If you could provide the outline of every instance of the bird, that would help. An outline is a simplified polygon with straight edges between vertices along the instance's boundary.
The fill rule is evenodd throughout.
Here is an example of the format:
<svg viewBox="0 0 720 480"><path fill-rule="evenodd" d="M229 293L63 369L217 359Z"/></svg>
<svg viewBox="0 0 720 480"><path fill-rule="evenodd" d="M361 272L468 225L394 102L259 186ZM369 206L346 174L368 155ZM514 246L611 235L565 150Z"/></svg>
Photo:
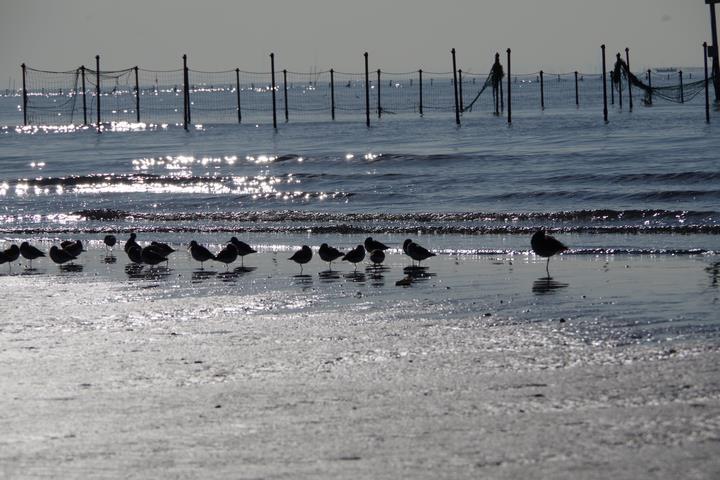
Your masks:
<svg viewBox="0 0 720 480"><path fill-rule="evenodd" d="M534 234L531 239L531 247L535 254L547 258L546 269L548 277L550 276L549 271L549 265L550 257L568 250L568 247L553 237L546 235L545 230L541 229Z"/></svg>
<svg viewBox="0 0 720 480"><path fill-rule="evenodd" d="M135 245L139 246L136 241L136 235L135 233L131 233L129 238L126 242L124 246L124 251L127 253L130 248Z"/></svg>
<svg viewBox="0 0 720 480"><path fill-rule="evenodd" d="M113 235L109 234L104 237L103 241L106 246L106 250L111 251L114 246L115 246L117 242L117 238Z"/></svg>
<svg viewBox="0 0 720 480"><path fill-rule="evenodd" d="M210 252L207 248L199 244L194 240L190 242L189 247L192 258L201 263L201 269L203 269L204 262L213 259L215 259L215 255Z"/></svg>
<svg viewBox="0 0 720 480"><path fill-rule="evenodd" d="M409 239L406 239L403 245L403 250L413 261L417 261L419 265L420 262L437 254L429 251L423 247Z"/></svg>
<svg viewBox="0 0 720 480"><path fill-rule="evenodd" d="M52 261L57 264L61 265L65 263L74 261L77 257L65 249L63 248L59 248L53 244L49 251L49 255Z"/></svg>
<svg viewBox="0 0 720 480"><path fill-rule="evenodd" d="M357 270L357 263L361 262L365 257L365 249L363 245L358 245L354 249L349 252L342 257L342 261L348 261L354 264Z"/></svg>
<svg viewBox="0 0 720 480"><path fill-rule="evenodd" d="M230 241L236 248L239 256L241 257L241 266L244 266L244 256L258 252L249 245L233 236Z"/></svg>
<svg viewBox="0 0 720 480"><path fill-rule="evenodd" d="M367 251L370 252L377 250L384 251L390 248L381 242L375 240L371 237L367 237L364 242L364 246Z"/></svg>
<svg viewBox="0 0 720 480"><path fill-rule="evenodd" d="M80 240L74 241L76 242L70 241L63 241L60 246L60 248L68 252L72 256L77 257L84 251L82 243Z"/></svg>
<svg viewBox="0 0 720 480"><path fill-rule="evenodd" d="M167 261L166 256L159 252L157 248L153 248L152 244L141 249L140 257L142 261L142 263L153 266L163 262ZM137 250L134 246L131 250L135 251Z"/></svg>
<svg viewBox="0 0 720 480"><path fill-rule="evenodd" d="M330 246L326 243L322 243L320 247L318 252L320 257L323 261L328 262L329 270L332 270L332 262L336 260L344 255L342 252L335 248Z"/></svg>
<svg viewBox="0 0 720 480"><path fill-rule="evenodd" d="M155 251L161 254L167 258L171 254L176 251L176 250L169 245L168 244L155 241L152 241L150 245Z"/></svg>
<svg viewBox="0 0 720 480"><path fill-rule="evenodd" d="M303 269L303 265L309 262L312 258L313 254L311 248L306 245L303 245L300 250L297 251L290 257L287 259L294 261L300 265L300 274L302 274Z"/></svg>
<svg viewBox="0 0 720 480"><path fill-rule="evenodd" d="M32 269L32 260L36 259L40 257L45 257L45 255L42 251L35 247L31 245L26 241L21 243L20 248L20 254L26 259L30 260L30 269Z"/></svg>
<svg viewBox="0 0 720 480"><path fill-rule="evenodd" d="M376 249L378 250L373 250L370 255L370 261L375 265L373 266L378 266L384 262L385 258L385 253L380 249Z"/></svg>
<svg viewBox="0 0 720 480"><path fill-rule="evenodd" d="M11 269L11 264L19 258L20 254L20 250L18 246L13 243L10 247L0 252L0 264L4 263L8 263L9 268Z"/></svg>
<svg viewBox="0 0 720 480"><path fill-rule="evenodd" d="M130 261L136 264L141 265L143 264L142 252L142 248L138 244L132 245L126 250L126 252Z"/></svg>
<svg viewBox="0 0 720 480"><path fill-rule="evenodd" d="M238 250L236 246L232 243L228 243L221 251L216 254L214 260L226 264L226 270L228 265L236 260L238 256Z"/></svg>

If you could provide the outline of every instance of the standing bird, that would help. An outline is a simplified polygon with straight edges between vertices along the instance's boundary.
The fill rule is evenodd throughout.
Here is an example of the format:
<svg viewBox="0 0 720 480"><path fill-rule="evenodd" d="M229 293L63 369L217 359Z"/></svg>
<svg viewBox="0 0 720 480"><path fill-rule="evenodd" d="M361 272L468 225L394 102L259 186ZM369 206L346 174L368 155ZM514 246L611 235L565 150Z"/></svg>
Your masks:
<svg viewBox="0 0 720 480"><path fill-rule="evenodd" d="M72 241L63 241L60 246L60 248L68 252L71 256L78 257L82 252L87 251L83 249L82 241L78 240L74 242Z"/></svg>
<svg viewBox="0 0 720 480"><path fill-rule="evenodd" d="M228 243L221 251L216 254L214 260L225 264L227 269L229 264L233 262L237 259L238 255L238 251L234 244Z"/></svg>
<svg viewBox="0 0 720 480"><path fill-rule="evenodd" d="M377 249L379 250L373 250L370 255L370 260L373 264L376 267L380 265L384 262L385 258L385 254L383 250Z"/></svg>
<svg viewBox="0 0 720 480"><path fill-rule="evenodd" d="M417 261L419 266L423 260L437 255L434 253L429 251L423 247L409 239L406 239L403 245L403 250L413 261Z"/></svg>
<svg viewBox="0 0 720 480"><path fill-rule="evenodd" d="M311 248L306 245L303 245L300 250L297 251L290 257L287 259L294 261L300 265L300 275L303 271L303 265L309 262L312 258L313 254Z"/></svg>
<svg viewBox="0 0 720 480"><path fill-rule="evenodd" d="M531 245L533 252L541 257L547 257L546 270L548 277L550 276L549 271L549 265L550 257L568 250L568 247L553 237L546 235L545 230L541 229L532 236L531 241Z"/></svg>
<svg viewBox="0 0 720 480"><path fill-rule="evenodd" d="M176 250L169 245L168 244L154 241L152 241L150 245L154 250L162 255L166 258L171 254L176 251Z"/></svg>
<svg viewBox="0 0 720 480"><path fill-rule="evenodd" d="M140 265L144 264L143 263L142 253L142 249L138 244L132 245L126 251L127 255L131 262Z"/></svg>
<svg viewBox="0 0 720 480"><path fill-rule="evenodd" d="M142 263L153 266L163 262L166 262L167 260L166 256L164 255L151 245L141 249L140 257L142 261ZM135 252L138 250L134 247L130 249Z"/></svg>
<svg viewBox="0 0 720 480"><path fill-rule="evenodd" d="M233 236L230 241L236 248L238 254L241 258L241 266L244 267L244 256L258 252L249 245Z"/></svg>
<svg viewBox="0 0 720 480"><path fill-rule="evenodd" d="M344 255L342 252L335 248L330 246L326 243L323 243L320 247L318 252L320 257L323 261L328 262L330 272L332 269L331 263Z"/></svg>
<svg viewBox="0 0 720 480"><path fill-rule="evenodd" d="M74 261L77 257L65 249L53 245L49 251L49 255L52 261L57 264L61 265L65 263Z"/></svg>
<svg viewBox="0 0 720 480"><path fill-rule="evenodd" d="M124 250L127 254L128 250L134 246L139 246L136 241L136 235L135 233L131 233L129 238L126 242L124 246Z"/></svg>
<svg viewBox="0 0 720 480"><path fill-rule="evenodd" d="M113 247L115 246L117 242L117 238L113 235L109 234L104 237L103 241L106 247L107 251L111 252Z"/></svg>
<svg viewBox="0 0 720 480"><path fill-rule="evenodd" d="M390 248L381 242L375 240L371 237L367 237L364 242L364 246L367 252L372 252L376 250L384 251Z"/></svg>
<svg viewBox="0 0 720 480"><path fill-rule="evenodd" d="M22 257L30 261L29 268L32 269L32 260L41 257L45 257L45 254L37 248L31 245L26 241L20 245L20 253Z"/></svg>
<svg viewBox="0 0 720 480"><path fill-rule="evenodd" d="M0 253L0 264L7 262L10 270L11 270L11 264L19 258L20 254L20 250L17 245L13 244L8 248L1 252Z"/></svg>
<svg viewBox="0 0 720 480"><path fill-rule="evenodd" d="M201 263L201 269L205 268L204 267L204 262L212 259L215 260L215 255L210 252L207 248L199 244L194 240L190 242L189 248L192 258Z"/></svg>
<svg viewBox="0 0 720 480"><path fill-rule="evenodd" d="M342 261L348 261L354 264L356 271L357 269L357 263L361 262L365 257L365 249L363 245L358 245L358 246L343 256Z"/></svg>

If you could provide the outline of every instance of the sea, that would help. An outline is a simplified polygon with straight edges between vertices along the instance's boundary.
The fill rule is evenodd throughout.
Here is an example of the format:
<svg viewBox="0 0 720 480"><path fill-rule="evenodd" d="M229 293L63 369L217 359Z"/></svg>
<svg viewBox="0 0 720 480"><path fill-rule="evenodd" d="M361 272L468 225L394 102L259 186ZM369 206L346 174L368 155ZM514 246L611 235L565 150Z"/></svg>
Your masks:
<svg viewBox="0 0 720 480"><path fill-rule="evenodd" d="M16 275L33 275L65 282L102 281L144 299L276 292L276 300L255 305L249 310L386 309L389 315L410 316L429 309L444 318L490 318L498 322L562 322L585 341L649 342L717 339L720 332L720 213L719 112L714 108L707 124L702 96L682 105L657 99L648 106L637 95L634 108L610 104L608 123L603 120L602 103L554 102L551 89L544 109L530 102L515 106L508 124L506 104L497 116L488 105L462 114L459 126L452 110L410 114L372 113L368 128L364 111L347 113L332 121L326 113L287 120L280 116L276 129L267 114L238 123L204 120L198 112L186 131L180 122L141 123L129 121L103 122L100 134L95 126L22 125L22 98L16 94L0 96L0 232L3 247L26 240L45 251L62 240L81 239L88 250L73 268L59 268L46 259L0 269L6 281ZM316 258L302 270L287 258L304 243L316 251L323 242L348 250L371 236L391 246L384 268L336 262L330 269ZM253 245L259 252L243 259L243 268L195 263L185 252L192 239L217 252L233 235ZM178 249L164 270L133 267L120 247L132 231L141 243L158 239ZM547 263L530 250L530 236L541 228L568 245L569 251ZM437 253L413 275L400 245L408 237ZM118 236L120 246L108 253L101 239L109 233ZM395 283L410 276L410 286Z"/></svg>

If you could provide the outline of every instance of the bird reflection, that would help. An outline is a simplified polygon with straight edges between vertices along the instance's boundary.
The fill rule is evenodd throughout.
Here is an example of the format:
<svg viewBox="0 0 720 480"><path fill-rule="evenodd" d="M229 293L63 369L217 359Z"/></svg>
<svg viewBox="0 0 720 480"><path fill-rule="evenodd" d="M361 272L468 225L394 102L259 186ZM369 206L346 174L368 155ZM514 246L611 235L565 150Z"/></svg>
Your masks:
<svg viewBox="0 0 720 480"><path fill-rule="evenodd" d="M117 257L111 254L108 254L110 255L106 255L103 259L103 262L106 264L113 264L117 262Z"/></svg>
<svg viewBox="0 0 720 480"><path fill-rule="evenodd" d="M64 273L78 273L83 271L83 265L70 263L68 264L59 265L59 270Z"/></svg>
<svg viewBox="0 0 720 480"><path fill-rule="evenodd" d="M711 285L714 287L718 287L719 283L720 275L720 260L706 267L705 270L711 277Z"/></svg>
<svg viewBox="0 0 720 480"><path fill-rule="evenodd" d="M135 264L129 264L125 266L125 272L130 279L147 280L163 280L170 276L172 269L165 267L156 267L145 269L143 265Z"/></svg>
<svg viewBox="0 0 720 480"><path fill-rule="evenodd" d="M532 292L539 295L555 293L558 290L568 287L569 284L556 281L551 277L541 277L533 282Z"/></svg>
<svg viewBox="0 0 720 480"><path fill-rule="evenodd" d="M241 267L236 267L233 271L236 275L240 276L254 271L258 268L254 266L247 267L249 266L239 266Z"/></svg>
<svg viewBox="0 0 720 480"><path fill-rule="evenodd" d="M199 269L201 270L196 270L191 273L191 283L200 283L218 274L217 272L209 270Z"/></svg>
<svg viewBox="0 0 720 480"><path fill-rule="evenodd" d="M366 275L362 272L355 271L344 274L343 276L345 279L352 282L363 283L366 281Z"/></svg>
<svg viewBox="0 0 720 480"><path fill-rule="evenodd" d="M427 280L432 277L436 276L436 273L428 271L428 267L420 266L410 266L403 269L403 273L414 281L420 281Z"/></svg>
<svg viewBox="0 0 720 480"><path fill-rule="evenodd" d="M340 272L331 270L325 270L327 271L322 271L318 273L319 279L320 277L321 282L326 283L330 283L336 281L340 279Z"/></svg>

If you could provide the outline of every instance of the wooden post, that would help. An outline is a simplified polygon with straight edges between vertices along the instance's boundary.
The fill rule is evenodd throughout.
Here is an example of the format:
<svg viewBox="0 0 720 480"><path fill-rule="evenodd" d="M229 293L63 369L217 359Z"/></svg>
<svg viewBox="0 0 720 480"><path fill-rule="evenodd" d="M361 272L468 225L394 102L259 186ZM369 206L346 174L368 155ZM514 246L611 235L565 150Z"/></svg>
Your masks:
<svg viewBox="0 0 720 480"><path fill-rule="evenodd" d="M238 122L240 125L242 120L241 111L241 100L240 87L239 68L236 68L235 73L236 71L236 90L237 106L237 110Z"/></svg>
<svg viewBox="0 0 720 480"><path fill-rule="evenodd" d="M277 123L276 102L276 95L275 88L276 90L275 74L274 57L274 53L270 53L271 65L271 78L272 100L273 122L273 128L277 130Z"/></svg>
<svg viewBox="0 0 720 480"><path fill-rule="evenodd" d="M576 71L574 72L575 86L575 99L576 107L579 107L579 93L578 76L578 72Z"/></svg>
<svg viewBox="0 0 720 480"><path fill-rule="evenodd" d="M621 78L618 78L617 86L618 90L619 109L620 108L621 110L623 105L622 96L622 82ZM621 56L619 52L618 52L616 56L617 61L619 62L621 58Z"/></svg>
<svg viewBox="0 0 720 480"><path fill-rule="evenodd" d="M711 54L713 59L712 70L712 76L716 103L720 98L720 58L718 58L718 46L717 25L716 18L715 3L718 3L718 0L705 0L705 3L709 5L710 10L712 42L711 49L712 50Z"/></svg>
<svg viewBox="0 0 720 480"><path fill-rule="evenodd" d="M365 82L366 116L366 126L369 127L370 125L370 110L369 87L369 80L368 57L368 53L366 52L364 53L365 67Z"/></svg>
<svg viewBox="0 0 720 480"><path fill-rule="evenodd" d="M705 103L706 119L706 123L710 123L710 112L709 91L708 68L708 47L707 42L703 42L704 62L704 72L705 80L704 84L705 92Z"/></svg>
<svg viewBox="0 0 720 480"><path fill-rule="evenodd" d="M380 119L382 110L381 103L381 71L379 68L377 71L377 111L378 119Z"/></svg>
<svg viewBox="0 0 720 480"><path fill-rule="evenodd" d="M509 47L507 50L507 118L508 124L512 124L512 111L511 104L512 106L511 87L511 50Z"/></svg>
<svg viewBox="0 0 720 480"><path fill-rule="evenodd" d="M101 104L100 96L101 92L100 79L100 56L96 54L96 90L97 122L97 132L101 134L101 107L100 102Z"/></svg>
<svg viewBox="0 0 720 480"><path fill-rule="evenodd" d="M684 103L684 94L683 77L683 73L681 69L679 72L679 76L680 96L680 104Z"/></svg>
<svg viewBox="0 0 720 480"><path fill-rule="evenodd" d="M460 118L459 103L458 92L457 79L456 56L456 50L453 48L451 51L452 56L453 72L453 80L455 107L455 112L456 124L460 126Z"/></svg>
<svg viewBox="0 0 720 480"><path fill-rule="evenodd" d="M185 53L183 56L183 67L184 97L184 119L183 123L185 131L188 131L189 115L189 90L188 81L187 56Z"/></svg>
<svg viewBox="0 0 720 480"><path fill-rule="evenodd" d="M423 114L423 70L419 68L418 74L419 72L419 113L422 118Z"/></svg>
<svg viewBox="0 0 720 480"><path fill-rule="evenodd" d="M283 69L284 94L284 100L285 120L286 124L289 120L288 102L287 91L287 70Z"/></svg>
<svg viewBox="0 0 720 480"><path fill-rule="evenodd" d="M463 99L463 86L462 73L462 69L458 69L459 95L459 107L461 112L464 112Z"/></svg>
<svg viewBox="0 0 720 480"><path fill-rule="evenodd" d="M626 53L626 58L628 83L628 89L629 107L629 111L632 112L633 108L632 88L631 77L630 63L629 56L629 48L626 47L625 51Z"/></svg>
<svg viewBox="0 0 720 480"><path fill-rule="evenodd" d="M603 112L604 120L607 124L608 120L607 92L607 85L606 58L605 53L606 49L605 44L601 45L602 57L603 93Z"/></svg>
<svg viewBox="0 0 720 480"><path fill-rule="evenodd" d="M330 78L331 100L331 116L332 120L335 120L335 101L334 80L334 70L330 68Z"/></svg>
<svg viewBox="0 0 720 480"><path fill-rule="evenodd" d="M612 80L612 76L611 74L610 83L611 102L611 106L615 104L615 99L614 92L615 90L614 85Z"/></svg>
<svg viewBox="0 0 720 480"><path fill-rule="evenodd" d="M140 100L139 77L139 70L138 65L134 67L135 78L136 100L136 122L140 124Z"/></svg>
<svg viewBox="0 0 720 480"><path fill-rule="evenodd" d="M81 80L83 95L83 126L87 125L87 115L86 94L86 89L85 72L86 70L84 66L85 65L81 66Z"/></svg>
<svg viewBox="0 0 720 480"><path fill-rule="evenodd" d="M541 101L541 108L543 111L545 107L544 100L544 74L543 70L540 70L539 74L540 80Z"/></svg>
<svg viewBox="0 0 720 480"><path fill-rule="evenodd" d="M649 94L649 103L651 106L653 102L652 99L652 80L651 71L649 68L647 71L648 80Z"/></svg>
<svg viewBox="0 0 720 480"><path fill-rule="evenodd" d="M26 64L22 62L21 66L22 72L22 77L23 99L23 119L24 125L27 125L27 101L28 95L27 97L26 80Z"/></svg>

